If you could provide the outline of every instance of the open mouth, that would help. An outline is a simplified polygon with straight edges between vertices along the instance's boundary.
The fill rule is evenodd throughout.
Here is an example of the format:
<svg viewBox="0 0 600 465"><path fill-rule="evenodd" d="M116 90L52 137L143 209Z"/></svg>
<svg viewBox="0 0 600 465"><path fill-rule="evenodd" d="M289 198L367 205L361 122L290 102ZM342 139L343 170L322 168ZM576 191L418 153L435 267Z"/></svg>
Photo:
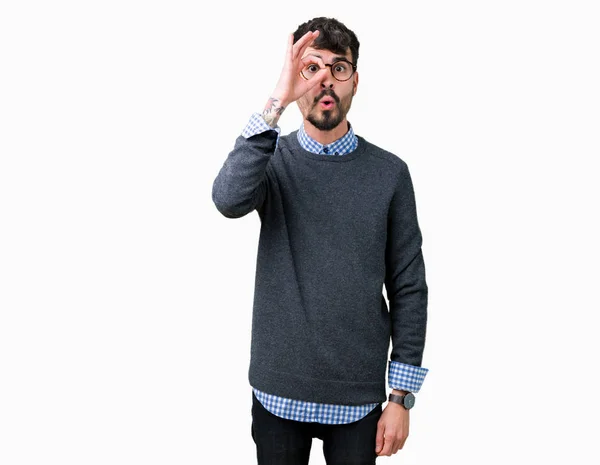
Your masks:
<svg viewBox="0 0 600 465"><path fill-rule="evenodd" d="M321 108L326 109L330 109L334 107L335 103L332 99L324 99L319 102Z"/></svg>

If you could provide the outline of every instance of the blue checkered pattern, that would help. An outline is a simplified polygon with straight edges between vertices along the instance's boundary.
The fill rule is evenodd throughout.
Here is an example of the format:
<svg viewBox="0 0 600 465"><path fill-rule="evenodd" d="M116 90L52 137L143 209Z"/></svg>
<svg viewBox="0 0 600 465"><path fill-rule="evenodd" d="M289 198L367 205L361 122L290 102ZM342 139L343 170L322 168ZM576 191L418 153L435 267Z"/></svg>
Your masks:
<svg viewBox="0 0 600 465"><path fill-rule="evenodd" d="M306 422L316 422L326 424L345 424L356 421L364 417L376 407L379 403L373 403L357 406L316 403L290 399L268 394L253 387L254 394L262 405L273 414L283 418Z"/></svg>
<svg viewBox="0 0 600 465"><path fill-rule="evenodd" d="M273 129L277 131L279 136L281 132L281 128L277 124L275 128L270 127L263 118L260 113L253 113L247 125L243 130L242 134L245 138L249 138L253 135L261 133L265 131Z"/></svg>
<svg viewBox="0 0 600 465"><path fill-rule="evenodd" d="M409 391L415 393L419 391L421 387L426 375L429 370L426 368L402 363L394 361L389 361L388 380L389 388Z"/></svg>
<svg viewBox="0 0 600 465"><path fill-rule="evenodd" d="M262 405L274 415L287 419L305 422L316 422L326 424L345 424L357 421L364 417L376 407L379 403L372 403L355 406L318 403L286 398L263 392L253 387L254 394ZM388 386L392 389L405 390L415 393L419 391L429 369L393 361L389 361ZM304 124L299 128L297 135L298 139L303 148L314 153L326 155L341 156L351 152L357 148L358 141L349 122L349 130L344 136L328 145L324 145L311 138L304 130ZM268 130L274 129L278 132L277 142L281 133L281 127L271 128L265 121L260 113L254 113L241 134L247 138Z"/></svg>
<svg viewBox="0 0 600 465"><path fill-rule="evenodd" d="M348 122L349 129L347 133L339 139L328 145L323 145L312 138L304 131L304 125L301 126L297 134L297 137L302 147L314 153L327 155L340 156L351 152L356 149L358 143L358 139L355 135L350 123Z"/></svg>
<svg viewBox="0 0 600 465"><path fill-rule="evenodd" d="M348 121L349 130L344 136L328 145L321 144L309 136L304 129L304 125L301 126L297 134L297 137L300 143L305 149L314 153L327 155L340 156L355 150L358 144L358 139L355 135L350 123ZM276 148L281 134L281 129L277 124L274 129L268 125L260 113L253 113L247 125L243 130L242 135L247 138L265 131L273 129L277 131L278 135L277 139Z"/></svg>

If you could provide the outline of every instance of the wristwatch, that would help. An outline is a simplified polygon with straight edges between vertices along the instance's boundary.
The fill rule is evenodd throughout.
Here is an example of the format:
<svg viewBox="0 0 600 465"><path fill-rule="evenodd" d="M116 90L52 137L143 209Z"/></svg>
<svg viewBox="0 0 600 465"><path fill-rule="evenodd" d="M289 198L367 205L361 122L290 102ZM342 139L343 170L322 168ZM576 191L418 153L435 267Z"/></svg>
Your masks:
<svg viewBox="0 0 600 465"><path fill-rule="evenodd" d="M403 396L390 393L388 399L388 401L396 403L402 406L408 410L414 406L415 402L415 395L410 392Z"/></svg>

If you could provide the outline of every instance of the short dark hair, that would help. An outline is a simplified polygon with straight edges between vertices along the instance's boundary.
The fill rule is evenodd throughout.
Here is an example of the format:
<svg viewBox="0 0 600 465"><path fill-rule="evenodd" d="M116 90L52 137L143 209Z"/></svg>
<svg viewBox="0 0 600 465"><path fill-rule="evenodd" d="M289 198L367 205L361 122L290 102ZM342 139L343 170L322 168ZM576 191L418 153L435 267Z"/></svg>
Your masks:
<svg viewBox="0 0 600 465"><path fill-rule="evenodd" d="M355 33L335 18L316 17L300 25L294 33L294 44L309 31L314 31L318 29L320 33L314 42L311 46L317 49L328 50L334 53L344 55L349 47L350 49L353 64L357 64L360 44Z"/></svg>

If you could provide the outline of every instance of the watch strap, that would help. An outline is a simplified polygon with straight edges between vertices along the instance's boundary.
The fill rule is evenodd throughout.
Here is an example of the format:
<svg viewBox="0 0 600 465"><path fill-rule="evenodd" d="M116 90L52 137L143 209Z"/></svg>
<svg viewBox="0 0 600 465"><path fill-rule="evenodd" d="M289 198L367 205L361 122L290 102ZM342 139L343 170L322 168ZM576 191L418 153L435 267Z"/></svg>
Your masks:
<svg viewBox="0 0 600 465"><path fill-rule="evenodd" d="M400 405L404 406L404 395L397 395L390 393L388 397L388 401L400 404Z"/></svg>
<svg viewBox="0 0 600 465"><path fill-rule="evenodd" d="M414 401L415 399L414 394L410 393L403 395L398 395L390 393L388 397L388 401L396 403L402 406L407 410L411 409L414 405Z"/></svg>

